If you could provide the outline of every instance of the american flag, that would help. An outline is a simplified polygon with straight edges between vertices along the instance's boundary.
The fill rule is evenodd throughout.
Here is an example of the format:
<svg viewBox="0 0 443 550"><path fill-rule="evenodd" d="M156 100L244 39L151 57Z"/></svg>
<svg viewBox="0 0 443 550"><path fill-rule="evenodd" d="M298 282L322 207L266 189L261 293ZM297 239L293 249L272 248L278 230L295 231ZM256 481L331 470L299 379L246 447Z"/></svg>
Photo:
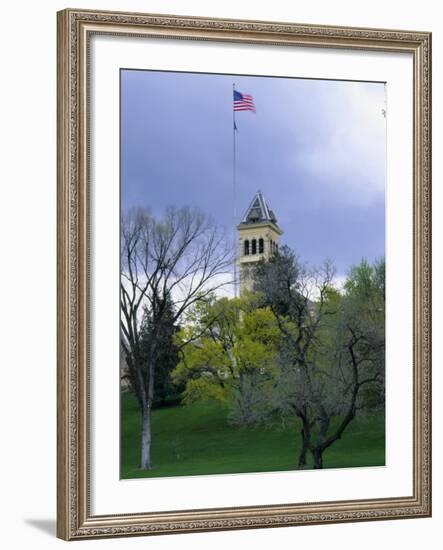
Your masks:
<svg viewBox="0 0 443 550"><path fill-rule="evenodd" d="M233 96L233 105L234 111L244 111L248 110L256 112L254 101L252 96L247 94L243 94L235 90L234 89Z"/></svg>

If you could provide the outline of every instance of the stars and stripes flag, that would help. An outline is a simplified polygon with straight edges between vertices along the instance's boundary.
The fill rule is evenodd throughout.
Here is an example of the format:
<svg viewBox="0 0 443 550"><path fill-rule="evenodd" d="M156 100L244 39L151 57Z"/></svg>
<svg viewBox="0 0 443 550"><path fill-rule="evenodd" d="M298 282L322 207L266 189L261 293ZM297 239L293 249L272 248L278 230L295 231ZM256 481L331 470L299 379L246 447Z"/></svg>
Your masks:
<svg viewBox="0 0 443 550"><path fill-rule="evenodd" d="M254 101L252 95L241 93L235 89L235 83L233 83L233 182L234 222L233 226L234 230L233 241L234 250L237 250L237 240L235 232L236 222L237 224L236 189L237 185L236 180L236 159L237 155L236 148L236 141L237 143L236 134L239 132L236 124L236 117L235 113L239 111L249 111L256 112ZM233 274L234 286L234 293L237 298L238 294L237 269L237 261L233 261L233 266L234 270Z"/></svg>
<svg viewBox="0 0 443 550"><path fill-rule="evenodd" d="M234 111L245 111L249 110L255 113L256 110L253 98L251 95L241 93L234 89L233 96L233 107Z"/></svg>

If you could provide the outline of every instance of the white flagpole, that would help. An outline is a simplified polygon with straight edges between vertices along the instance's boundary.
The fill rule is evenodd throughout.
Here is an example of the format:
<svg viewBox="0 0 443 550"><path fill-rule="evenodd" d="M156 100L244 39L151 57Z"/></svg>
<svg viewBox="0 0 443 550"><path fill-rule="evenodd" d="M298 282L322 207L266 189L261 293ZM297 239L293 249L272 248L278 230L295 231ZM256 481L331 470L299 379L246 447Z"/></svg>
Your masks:
<svg viewBox="0 0 443 550"><path fill-rule="evenodd" d="M234 222L233 226L234 235L233 233L234 256L234 293L235 297L239 297L238 296L237 267L238 251L237 232L236 228L237 220L237 208L236 169L236 121L235 116L234 103L232 103L233 113L233 212ZM233 82L233 99L234 101L235 84Z"/></svg>

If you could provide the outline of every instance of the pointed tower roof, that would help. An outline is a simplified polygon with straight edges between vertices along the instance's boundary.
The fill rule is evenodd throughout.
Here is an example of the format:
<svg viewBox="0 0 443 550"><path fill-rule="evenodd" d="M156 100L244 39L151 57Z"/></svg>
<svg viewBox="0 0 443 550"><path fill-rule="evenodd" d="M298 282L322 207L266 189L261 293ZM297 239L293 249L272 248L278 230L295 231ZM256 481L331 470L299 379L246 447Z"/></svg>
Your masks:
<svg viewBox="0 0 443 550"><path fill-rule="evenodd" d="M240 225L258 223L271 222L277 226L277 220L273 212L268 205L263 195L260 190L258 190L245 213L241 221Z"/></svg>

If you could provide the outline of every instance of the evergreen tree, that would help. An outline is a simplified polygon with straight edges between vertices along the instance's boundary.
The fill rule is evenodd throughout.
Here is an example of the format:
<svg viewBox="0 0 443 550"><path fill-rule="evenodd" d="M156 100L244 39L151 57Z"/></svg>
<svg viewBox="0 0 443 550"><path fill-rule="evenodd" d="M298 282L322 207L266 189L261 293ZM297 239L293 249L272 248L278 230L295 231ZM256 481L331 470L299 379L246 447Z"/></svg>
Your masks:
<svg viewBox="0 0 443 550"><path fill-rule="evenodd" d="M177 365L179 361L178 351L173 339L179 328L174 324L175 318L174 305L169 297L165 297L165 302L162 306L162 313L161 318L156 319L156 314L154 310L145 307L143 317L141 328L141 344L142 354L144 359L151 357L155 354L156 372L154 383L154 398L153 407L158 407L176 403L180 398L180 394L183 389L172 382L170 375Z"/></svg>

